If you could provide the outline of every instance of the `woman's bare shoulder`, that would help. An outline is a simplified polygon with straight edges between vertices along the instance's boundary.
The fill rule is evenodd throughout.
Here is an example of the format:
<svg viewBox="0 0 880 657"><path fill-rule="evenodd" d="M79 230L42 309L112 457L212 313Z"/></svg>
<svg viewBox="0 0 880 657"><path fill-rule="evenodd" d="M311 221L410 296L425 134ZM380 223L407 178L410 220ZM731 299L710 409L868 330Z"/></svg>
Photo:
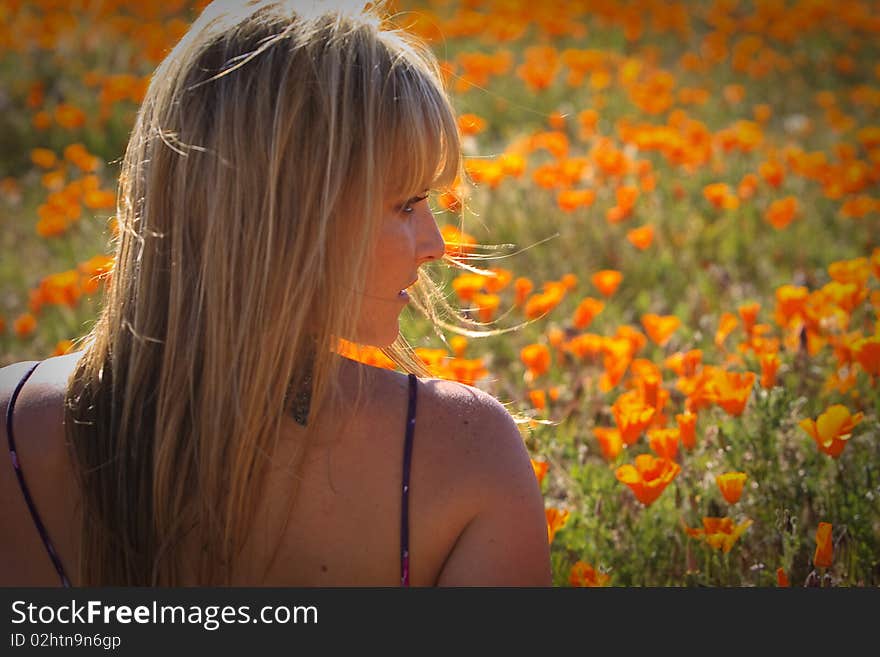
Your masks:
<svg viewBox="0 0 880 657"><path fill-rule="evenodd" d="M35 360L16 362L0 368L0 403L5 408L15 389L33 365L38 365L26 381L28 393L22 396L22 402L33 403L34 399L41 400L47 395L65 391L69 377L83 352L74 352L66 355L52 357L39 361Z"/></svg>
<svg viewBox="0 0 880 657"><path fill-rule="evenodd" d="M489 585L548 586L550 582L550 565L543 500L522 436L512 416L495 397L472 386L448 381L428 380L423 383L428 392L425 415L417 417L428 429L430 439L419 447L428 453L423 456L446 477L448 486L467 507L467 518L437 580L438 585Z"/></svg>
<svg viewBox="0 0 880 657"><path fill-rule="evenodd" d="M15 430L20 428L35 440L40 437L51 443L63 430L63 402L69 378L82 352L76 352L67 355L48 358L42 361L24 361L11 364L0 369L0 412L5 420L8 407L16 388L31 368L36 367L28 377L17 398L13 409ZM6 424L4 420L2 432L6 437Z"/></svg>
<svg viewBox="0 0 880 657"><path fill-rule="evenodd" d="M419 448L430 452L431 463L447 466L461 484L477 489L481 496L518 486L535 484L535 477L522 436L511 414L494 396L476 387L453 381L437 379L421 379L419 403L417 427L426 432L429 438Z"/></svg>
<svg viewBox="0 0 880 657"><path fill-rule="evenodd" d="M521 442L521 436L512 417L505 407L492 395L476 387L455 381L440 379L421 379L421 388L425 393L427 412L431 414L432 424L452 431L454 437L462 439L466 443L480 443L484 448L499 447L514 437L517 444Z"/></svg>

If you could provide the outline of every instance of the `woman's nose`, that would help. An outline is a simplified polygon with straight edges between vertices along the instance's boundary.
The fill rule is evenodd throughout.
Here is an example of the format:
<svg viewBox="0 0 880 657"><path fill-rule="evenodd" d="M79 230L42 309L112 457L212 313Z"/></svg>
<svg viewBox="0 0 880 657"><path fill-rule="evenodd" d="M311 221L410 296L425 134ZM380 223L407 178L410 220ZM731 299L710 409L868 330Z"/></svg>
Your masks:
<svg viewBox="0 0 880 657"><path fill-rule="evenodd" d="M419 264L434 260L439 260L445 254L445 242L430 207L426 207L420 218L421 233L419 243Z"/></svg>

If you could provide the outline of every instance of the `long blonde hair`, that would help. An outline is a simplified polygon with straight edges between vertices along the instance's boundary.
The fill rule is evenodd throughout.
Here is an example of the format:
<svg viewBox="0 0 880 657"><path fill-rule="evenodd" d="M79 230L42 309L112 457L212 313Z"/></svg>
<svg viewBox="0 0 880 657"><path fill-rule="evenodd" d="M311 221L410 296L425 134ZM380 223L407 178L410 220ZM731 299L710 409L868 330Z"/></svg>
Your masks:
<svg viewBox="0 0 880 657"><path fill-rule="evenodd" d="M285 393L306 383L304 363L313 360L311 417L319 417L331 397L338 360L333 354L339 336L353 335L361 301L359 284L377 228L384 199L450 183L462 168L456 122L434 59L424 45L382 23L378 10L328 9L323 2L302 10L303 2L216 2L209 5L155 72L131 135L120 175L115 266L102 312L67 388L65 424L83 494L78 578L83 585L181 585L185 572L195 572L199 584L230 584L289 401ZM402 369L427 374L401 337L386 351ZM425 305L438 296L422 273L420 298ZM184 548L185 538L196 546L195 557Z"/></svg>

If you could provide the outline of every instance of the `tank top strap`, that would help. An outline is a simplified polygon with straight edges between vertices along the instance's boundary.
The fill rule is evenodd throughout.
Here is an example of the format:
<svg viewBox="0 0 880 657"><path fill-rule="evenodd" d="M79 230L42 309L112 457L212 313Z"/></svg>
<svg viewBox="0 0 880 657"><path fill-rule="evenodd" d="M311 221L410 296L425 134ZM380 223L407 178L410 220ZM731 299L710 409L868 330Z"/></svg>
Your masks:
<svg viewBox="0 0 880 657"><path fill-rule="evenodd" d="M16 386L9 400L6 415L6 428L9 451L15 473L24 498L36 527L63 586L70 587L71 585L37 510L25 481L23 473L18 460L13 432L13 410L18 397L24 385L41 361L37 361L28 369Z"/></svg>
<svg viewBox="0 0 880 657"><path fill-rule="evenodd" d="M408 374L409 386L408 411L407 416L403 457L402 488L401 499L401 530L400 534L401 570L401 586L409 586L409 530L408 501L410 485L410 470L416 414L418 380L415 374Z"/></svg>

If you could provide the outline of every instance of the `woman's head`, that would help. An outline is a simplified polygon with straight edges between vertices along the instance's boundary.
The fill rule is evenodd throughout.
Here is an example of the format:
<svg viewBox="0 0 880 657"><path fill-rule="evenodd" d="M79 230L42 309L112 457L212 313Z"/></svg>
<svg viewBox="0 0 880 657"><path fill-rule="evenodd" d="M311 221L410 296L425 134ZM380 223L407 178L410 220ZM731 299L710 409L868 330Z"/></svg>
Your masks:
<svg viewBox="0 0 880 657"><path fill-rule="evenodd" d="M281 427L288 384L301 384L302 364L312 358L313 412L319 414L337 364L330 354L341 337L387 346L397 337L381 299L409 285L422 263L443 256L442 244L424 201L413 201L430 187L451 182L460 169L459 134L432 55L406 34L385 28L377 14L340 3L216 1L207 8L155 72L133 130L120 175L117 259L105 307L69 392L69 433L92 431L91 441L74 440L94 521L124 533L84 550L85 581L174 582L180 558L179 542L195 528L206 544L207 580L228 575L261 470ZM124 556L116 571L100 562L121 545ZM109 458L120 464L118 473L91 470ZM404 304L395 297L393 322ZM412 201L412 214L401 206Z"/></svg>
<svg viewBox="0 0 880 657"><path fill-rule="evenodd" d="M120 262L116 273L150 277L149 265L159 263L170 284L169 317L195 331L198 324L224 319L223 338L234 342L253 338L254 332L303 327L332 328L341 337L354 338L364 276L389 203L400 204L439 183L452 182L459 164L457 127L431 55L403 33L383 29L378 16L338 4L291 2L212 3L154 74L126 163L124 197L132 209L123 215L123 242L155 244L151 253L119 249L140 269L125 272ZM137 304L161 303L151 280L149 294L138 298ZM154 253L159 262L146 261Z"/></svg>

